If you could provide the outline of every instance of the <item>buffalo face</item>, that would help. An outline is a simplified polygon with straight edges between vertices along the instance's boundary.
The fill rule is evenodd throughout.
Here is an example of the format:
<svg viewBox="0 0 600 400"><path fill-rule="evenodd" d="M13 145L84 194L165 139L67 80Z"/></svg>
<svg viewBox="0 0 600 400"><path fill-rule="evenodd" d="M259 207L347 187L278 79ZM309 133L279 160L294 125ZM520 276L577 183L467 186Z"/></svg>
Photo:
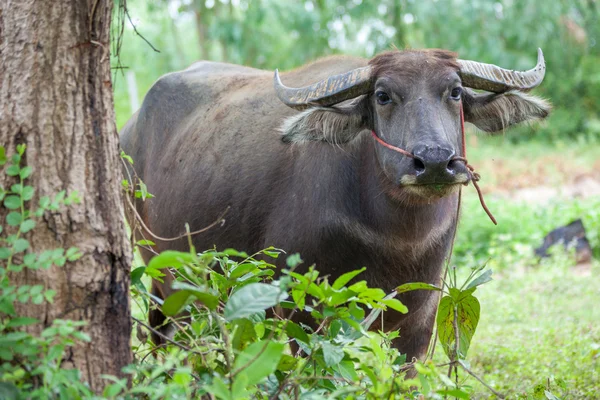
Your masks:
<svg viewBox="0 0 600 400"><path fill-rule="evenodd" d="M441 50L394 51L381 54L370 61L368 66L338 75L304 88L289 88L282 85L277 72L275 76L275 88L278 96L286 105L305 111L284 121L282 128L284 142L324 141L333 144L348 143L365 130L371 131L378 143L374 144L378 168L391 194L407 195L425 200L442 197L457 190L460 185L468 183L471 176L462 157L463 147L461 111L465 120L488 132L497 132L517 123L546 117L551 107L543 100L524 93L542 82L545 70L543 57L539 51L537 67L529 71L521 72L504 70L494 65L457 60L454 53ZM467 87L490 91L482 94L475 93Z"/></svg>

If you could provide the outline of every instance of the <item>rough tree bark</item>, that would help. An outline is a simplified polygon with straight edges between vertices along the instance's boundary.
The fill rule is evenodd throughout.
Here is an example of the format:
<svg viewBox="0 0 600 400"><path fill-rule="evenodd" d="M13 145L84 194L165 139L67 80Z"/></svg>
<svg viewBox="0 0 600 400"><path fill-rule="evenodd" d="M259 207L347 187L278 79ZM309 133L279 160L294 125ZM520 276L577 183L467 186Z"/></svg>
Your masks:
<svg viewBox="0 0 600 400"><path fill-rule="evenodd" d="M28 237L34 251L63 247L77 246L84 254L82 258L61 268L54 267L47 271L28 271L15 276L16 283L41 284L57 291L54 304L44 307L28 305L19 313L37 318L47 326L56 318L79 320L89 323L84 329L92 338L92 343L76 345L65 360L64 368L78 368L95 391L100 391L104 384L100 374L122 375L120 369L131 361L129 286L130 251L124 224L120 188L121 172L118 155L118 139L114 119L109 50L110 25L113 0L0 0L0 142L11 154L19 143L27 143L26 162L34 171L29 183L37 189L35 201L42 195L52 196L61 190L77 191L83 201L62 212L47 213Z"/></svg>

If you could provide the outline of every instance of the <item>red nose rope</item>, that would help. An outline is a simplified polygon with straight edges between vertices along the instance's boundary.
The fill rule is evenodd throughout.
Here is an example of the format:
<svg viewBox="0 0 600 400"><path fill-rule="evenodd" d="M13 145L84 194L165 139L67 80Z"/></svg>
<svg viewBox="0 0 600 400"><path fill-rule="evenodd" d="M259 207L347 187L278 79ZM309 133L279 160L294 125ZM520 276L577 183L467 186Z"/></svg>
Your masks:
<svg viewBox="0 0 600 400"><path fill-rule="evenodd" d="M461 135L462 137L462 152L461 156L456 156L450 159L463 162L467 168L470 180L477 191L480 202L483 208L493 223L497 226L497 222L485 203L481 190L477 182L480 180L480 175L474 171L474 167L469 164L466 158L466 141L464 125L464 116L463 107L461 101L460 106ZM385 147L411 158L415 158L415 156L407 151L398 147L389 144L377 136L376 132L372 130L372 135L376 141Z"/></svg>

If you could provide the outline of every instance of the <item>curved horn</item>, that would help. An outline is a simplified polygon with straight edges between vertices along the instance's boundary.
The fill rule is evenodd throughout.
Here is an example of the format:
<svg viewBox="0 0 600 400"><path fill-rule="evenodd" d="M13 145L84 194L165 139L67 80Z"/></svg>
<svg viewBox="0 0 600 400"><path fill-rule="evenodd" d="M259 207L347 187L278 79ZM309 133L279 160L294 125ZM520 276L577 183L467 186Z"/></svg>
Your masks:
<svg viewBox="0 0 600 400"><path fill-rule="evenodd" d="M542 50L538 48L538 59L536 67L527 71L516 71L504 69L495 65L465 60L457 60L460 66L460 74L464 85L471 88L476 89L499 93L514 89L526 91L532 89L540 84L544 77L546 68Z"/></svg>
<svg viewBox="0 0 600 400"><path fill-rule="evenodd" d="M359 68L342 74L331 76L323 80L312 85L300 88L293 88L287 87L281 82L278 70L275 71L274 80L275 91L279 99L288 106L297 109L304 109L315 105L326 106L330 106L366 93L370 90L371 84L371 66Z"/></svg>

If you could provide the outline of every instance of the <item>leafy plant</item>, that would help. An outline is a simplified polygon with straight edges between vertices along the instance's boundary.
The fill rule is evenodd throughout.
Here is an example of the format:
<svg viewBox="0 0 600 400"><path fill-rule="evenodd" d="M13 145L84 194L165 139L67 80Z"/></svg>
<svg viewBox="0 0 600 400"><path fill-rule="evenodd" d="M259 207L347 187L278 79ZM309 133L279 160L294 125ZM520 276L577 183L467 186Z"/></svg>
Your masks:
<svg viewBox="0 0 600 400"><path fill-rule="evenodd" d="M195 396L210 395L220 399L320 397L324 396L374 399L383 396L408 399L417 398L422 394L439 397L444 394L468 395L450 380L430 362L414 366L420 373L420 379L406 379L405 372L413 367L390 343L401 334L397 331L387 333L366 331L377 313L390 308L403 313L408 311L400 301L378 289L368 287L365 281L357 281L364 269L345 274L331 282L311 266L303 273L297 272L302 259L296 254L287 257L287 267L277 279L271 259L281 257L281 250L269 248L252 255L230 249L221 252L213 250L196 254L194 248L189 252L166 251L152 258L147 266L134 269L132 279L136 294L134 298L144 316L152 307L159 307L179 329L172 339L164 338L167 344L157 348L144 337L133 346L139 361L130 372L134 374L134 387L128 390L123 386L121 394L145 392L150 398L159 398L168 392L172 396ZM145 276L160 280L166 273L174 273L174 292L162 302L148 294L140 283ZM308 325L294 322L289 318L300 315L303 321L313 321ZM143 330L151 329L144 321L137 319L138 326ZM176 360L186 359L185 366ZM155 357L146 357L151 352Z"/></svg>
<svg viewBox="0 0 600 400"><path fill-rule="evenodd" d="M62 267L66 262L77 260L81 255L77 248L46 250L40 253L33 252L26 234L36 228L37 220L47 211L54 211L79 201L77 193L71 193L68 197L63 190L53 198L41 197L36 208L32 203L36 189L26 182L33 172L30 166L21 166L26 149L25 145L18 145L14 154L8 160L5 148L0 146L0 167L5 166L5 174L17 181L8 188L0 187L0 201L7 212L4 222L0 227L0 316L0 393L3 398L17 398L20 391L28 392L28 398L41 399L54 397L77 398L84 394L91 396L90 389L81 381L79 370L62 370L61 365L66 349L78 341L90 341L90 337L81 331L82 322L56 319L37 336L24 328L32 328L42 323L37 319L18 315L16 304L51 304L56 293L54 289L41 285L16 285L10 278L26 270L48 269L54 266Z"/></svg>

